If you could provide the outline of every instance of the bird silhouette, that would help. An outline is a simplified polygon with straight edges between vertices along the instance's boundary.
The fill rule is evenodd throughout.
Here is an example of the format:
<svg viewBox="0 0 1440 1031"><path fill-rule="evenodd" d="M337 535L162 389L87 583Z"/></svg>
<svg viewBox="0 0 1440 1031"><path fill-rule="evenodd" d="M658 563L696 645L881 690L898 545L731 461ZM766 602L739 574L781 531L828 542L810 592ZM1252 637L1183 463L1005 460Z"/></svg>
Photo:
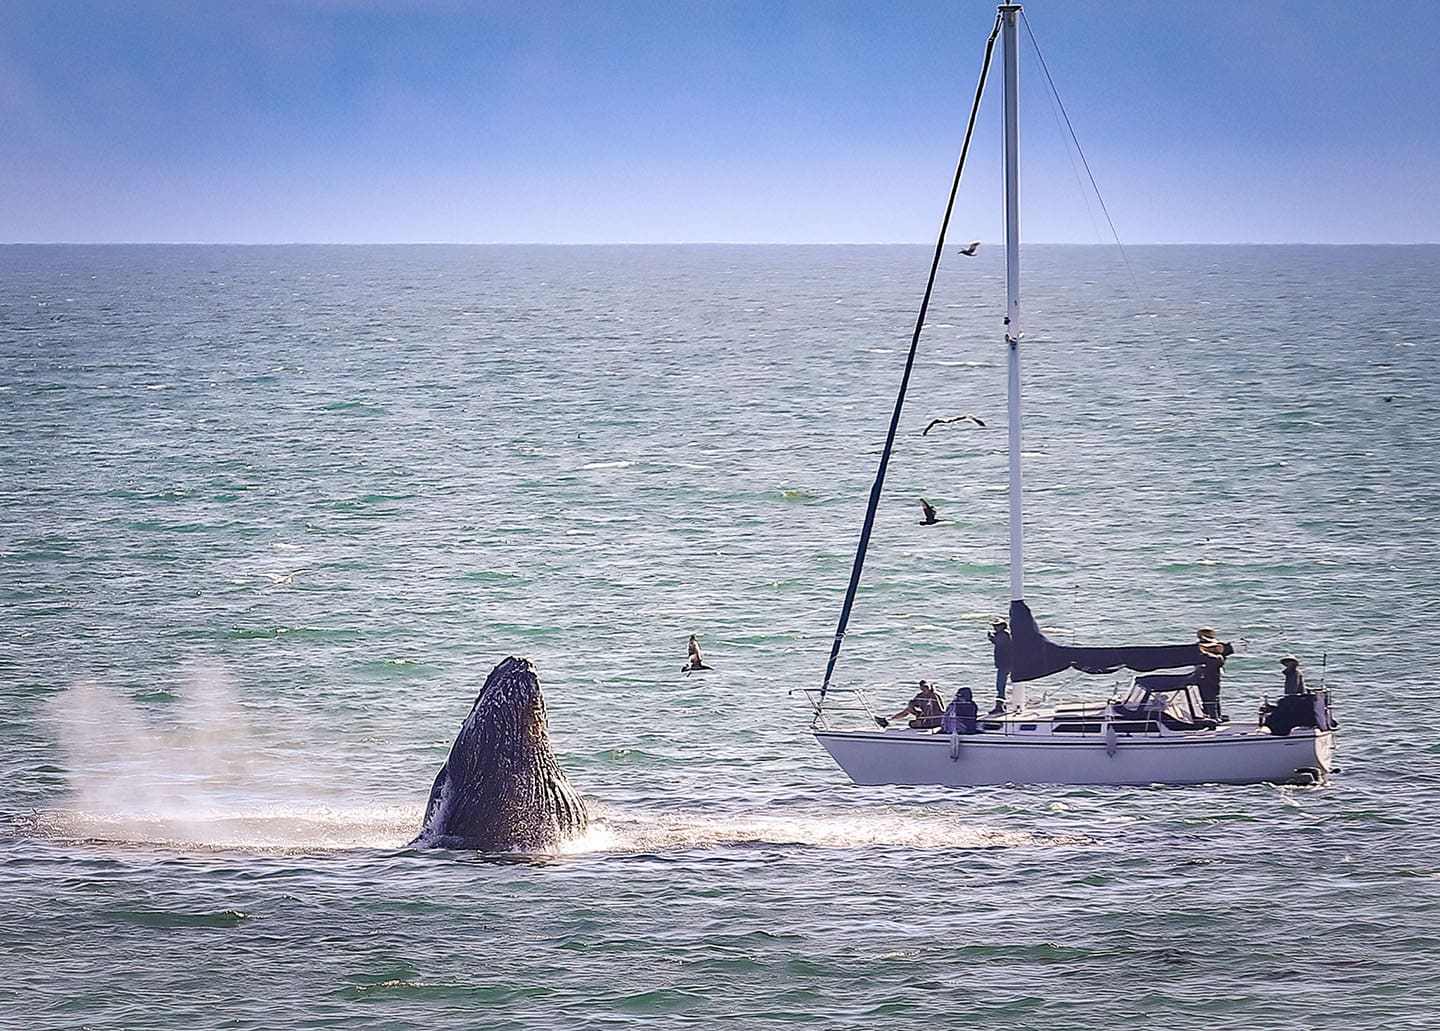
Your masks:
<svg viewBox="0 0 1440 1031"><path fill-rule="evenodd" d="M938 523L937 512L933 505L923 498L919 498L925 518L919 524L927 526Z"/></svg>
<svg viewBox="0 0 1440 1031"><path fill-rule="evenodd" d="M977 250L980 245L980 241L973 241L965 247L959 249L959 253L966 256L974 256Z"/></svg>
<svg viewBox="0 0 1440 1031"><path fill-rule="evenodd" d="M938 425L946 424L964 421L969 421L980 427L985 427L986 423L982 419L975 415L971 414L965 414L951 418L938 418L931 421L922 431L922 435L928 435L931 429Z"/></svg>
<svg viewBox="0 0 1440 1031"><path fill-rule="evenodd" d="M712 670L712 668L704 663L696 635L692 634L689 639L688 646L688 657L686 665L682 667L682 672L688 674L692 672Z"/></svg>

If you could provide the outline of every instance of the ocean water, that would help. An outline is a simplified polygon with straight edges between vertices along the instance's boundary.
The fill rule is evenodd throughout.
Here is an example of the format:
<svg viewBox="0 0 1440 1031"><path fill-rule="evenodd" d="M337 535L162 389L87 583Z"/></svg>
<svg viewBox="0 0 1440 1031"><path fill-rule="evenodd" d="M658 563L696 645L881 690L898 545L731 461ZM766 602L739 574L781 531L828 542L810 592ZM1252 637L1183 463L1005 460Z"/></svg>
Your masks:
<svg viewBox="0 0 1440 1031"><path fill-rule="evenodd" d="M2 247L0 262L0 1027L173 1028L929 1027L1432 1028L1440 989L1440 692L1433 669L1440 601L1440 248L1134 248L1033 248L1025 252L1026 597L1050 633L1077 642L1185 640L1206 623L1237 644L1223 698L1240 715L1281 687L1277 656L1291 650L1333 690L1342 725L1336 773L1317 787L908 789L853 787L807 734L809 711L795 689L819 682L929 257L925 247L366 248ZM838 681L898 709L922 675L953 688L991 683L984 629L1008 598L1001 255L986 247L944 265ZM560 760L600 816L592 833L554 857L409 852L434 770L490 667L511 653L539 664ZM1045 690L1060 699L1105 696L1113 678L1057 678ZM716 671L680 675L692 631ZM969 412L987 422L919 432L931 419ZM946 521L919 527L922 494Z"/></svg>

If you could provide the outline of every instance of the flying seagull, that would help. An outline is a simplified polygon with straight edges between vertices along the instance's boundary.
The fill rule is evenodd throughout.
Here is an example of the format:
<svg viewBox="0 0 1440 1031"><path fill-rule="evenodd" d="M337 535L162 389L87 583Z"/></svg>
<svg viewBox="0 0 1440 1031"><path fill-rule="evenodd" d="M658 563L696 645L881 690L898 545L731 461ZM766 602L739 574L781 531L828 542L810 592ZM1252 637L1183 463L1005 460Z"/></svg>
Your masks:
<svg viewBox="0 0 1440 1031"><path fill-rule="evenodd" d="M979 427L985 427L986 423L982 419L975 415L971 414L966 414L951 418L945 419L939 418L932 420L930 424L922 430L922 435L928 435L931 429L938 425L966 421L972 422Z"/></svg>
<svg viewBox="0 0 1440 1031"><path fill-rule="evenodd" d="M974 256L981 242L979 241L973 241L967 246L959 249L959 253L966 256Z"/></svg>
<svg viewBox="0 0 1440 1031"><path fill-rule="evenodd" d="M933 505L923 498L919 499L924 514L924 518L920 524L925 526L934 525L938 522L937 512Z"/></svg>

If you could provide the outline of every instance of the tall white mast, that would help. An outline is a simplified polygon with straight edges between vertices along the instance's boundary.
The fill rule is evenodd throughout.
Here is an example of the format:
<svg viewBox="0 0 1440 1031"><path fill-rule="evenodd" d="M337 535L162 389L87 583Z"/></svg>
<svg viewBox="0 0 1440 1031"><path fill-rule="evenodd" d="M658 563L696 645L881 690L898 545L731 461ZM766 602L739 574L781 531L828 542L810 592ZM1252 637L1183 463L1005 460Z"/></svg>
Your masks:
<svg viewBox="0 0 1440 1031"><path fill-rule="evenodd" d="M1022 9L1020 5L1008 4L999 7L1003 30L1004 160L1006 243L1005 247L1007 307L1005 324L1008 355L1008 404L1009 514L1011 601L1023 600L1021 431L1021 410L1019 344L1021 336L1020 312L1018 82L1018 18Z"/></svg>
<svg viewBox="0 0 1440 1031"><path fill-rule="evenodd" d="M1006 4L999 7L1003 28L1004 155L1007 307L1005 320L1007 349L1008 411L1009 514L1011 601L1024 601L1022 531L1021 404L1019 345L1021 335L1019 288L1020 264L1019 239L1018 42L1018 19L1021 12L1020 5ZM1010 700L1015 710L1023 710L1026 704L1024 684L1011 682Z"/></svg>

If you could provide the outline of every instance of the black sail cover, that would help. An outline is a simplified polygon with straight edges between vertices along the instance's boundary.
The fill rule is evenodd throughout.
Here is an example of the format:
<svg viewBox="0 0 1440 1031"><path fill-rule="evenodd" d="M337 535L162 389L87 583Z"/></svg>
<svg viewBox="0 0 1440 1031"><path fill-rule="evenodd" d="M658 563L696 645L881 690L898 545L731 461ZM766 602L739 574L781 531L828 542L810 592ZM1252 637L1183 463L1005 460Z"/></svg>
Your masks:
<svg viewBox="0 0 1440 1031"><path fill-rule="evenodd" d="M1091 674L1110 673L1122 668L1143 672L1199 665L1203 659L1198 642L1178 645L1101 647L1062 646L1049 641L1041 632L1025 601L1012 600L1010 604L1010 626L1012 638L1012 662L1011 679L1018 682L1037 679L1071 668Z"/></svg>

